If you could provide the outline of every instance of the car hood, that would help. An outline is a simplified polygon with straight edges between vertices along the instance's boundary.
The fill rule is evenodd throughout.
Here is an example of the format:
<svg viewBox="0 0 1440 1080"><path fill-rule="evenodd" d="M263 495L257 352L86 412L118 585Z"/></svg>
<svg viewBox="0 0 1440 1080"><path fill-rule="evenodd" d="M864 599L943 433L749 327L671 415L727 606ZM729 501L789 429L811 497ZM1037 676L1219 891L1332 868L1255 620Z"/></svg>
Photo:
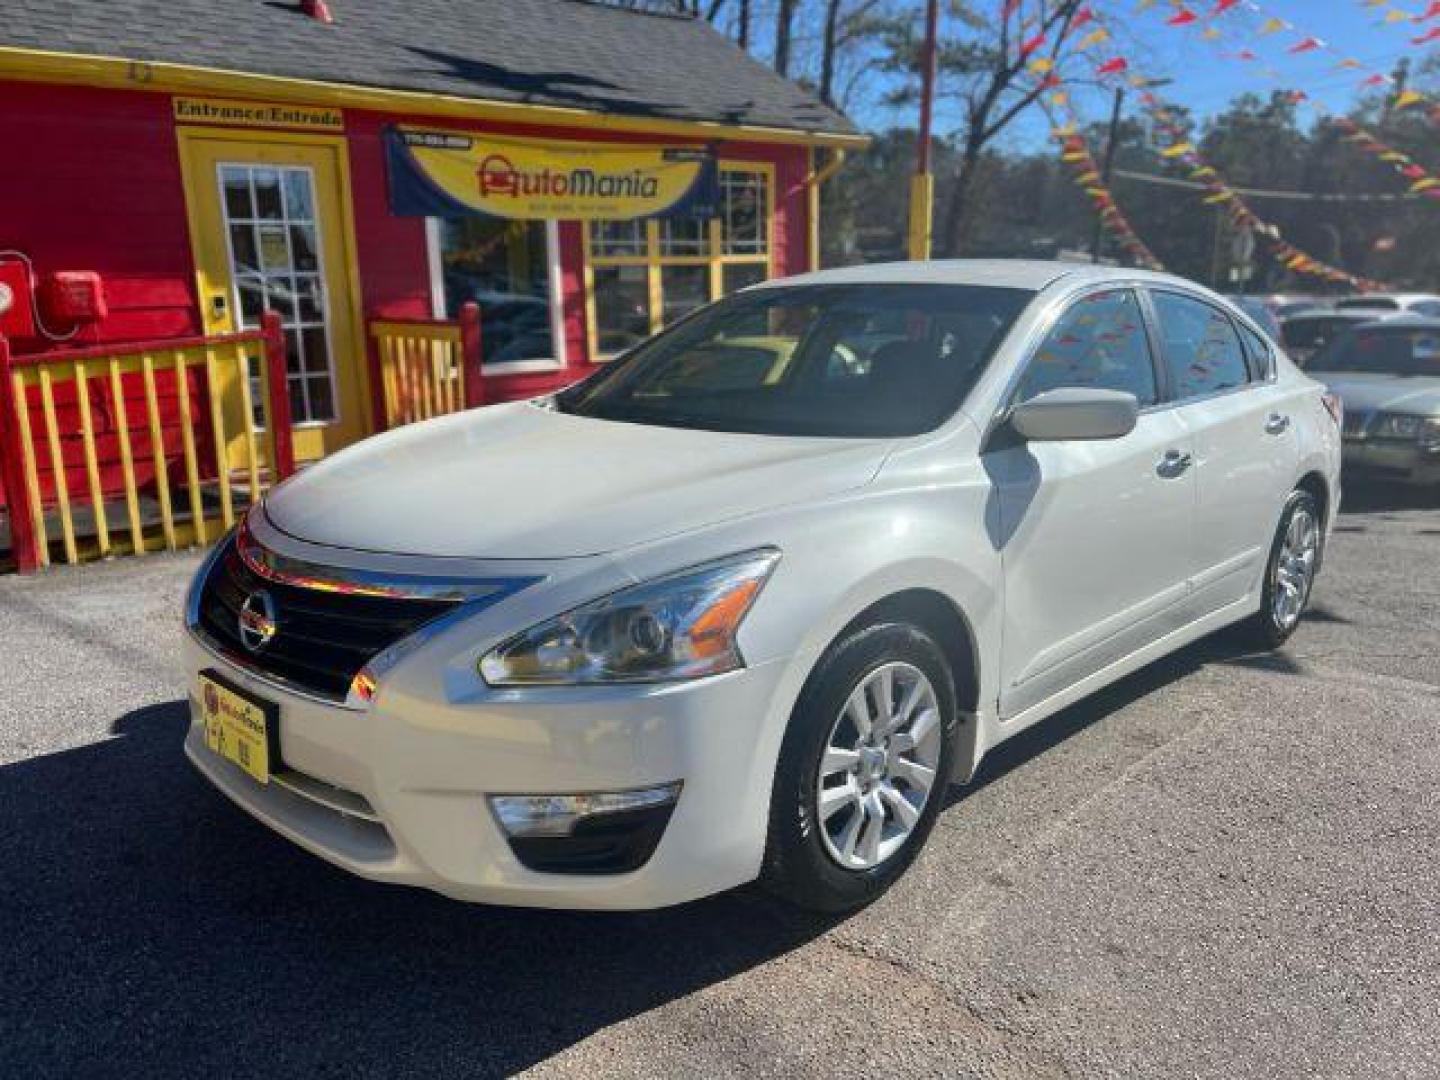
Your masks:
<svg viewBox="0 0 1440 1080"><path fill-rule="evenodd" d="M1368 413L1378 411L1397 412L1421 415L1440 415L1440 378L1425 376L1400 376L1379 374L1315 372L1314 376L1322 381L1341 398L1347 411Z"/></svg>
<svg viewBox="0 0 1440 1080"><path fill-rule="evenodd" d="M490 407L402 428L365 441L310 466L271 493L265 503L266 517L282 532L311 543L385 553L482 558L547 559L601 554L784 505L821 498L865 485L874 477L890 446L884 440L799 438L699 431L591 419L558 413L525 402Z"/></svg>

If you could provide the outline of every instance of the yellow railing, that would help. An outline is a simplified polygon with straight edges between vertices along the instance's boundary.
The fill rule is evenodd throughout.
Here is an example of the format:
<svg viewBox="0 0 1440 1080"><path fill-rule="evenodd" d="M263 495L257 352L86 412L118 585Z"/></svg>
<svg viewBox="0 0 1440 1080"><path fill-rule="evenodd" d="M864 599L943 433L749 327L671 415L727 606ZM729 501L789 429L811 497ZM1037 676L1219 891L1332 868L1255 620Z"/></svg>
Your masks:
<svg viewBox="0 0 1440 1080"><path fill-rule="evenodd" d="M13 358L0 338L0 450L14 561L22 571L50 565L54 542L67 563L117 554L175 549L216 539L272 481L293 471L283 349L278 322L268 318L265 332L86 348ZM253 376L260 377L260 400L251 389ZM265 425L263 447L256 421Z"/></svg>
<svg viewBox="0 0 1440 1080"><path fill-rule="evenodd" d="M478 306L465 304L458 321L418 320L377 320L370 323L370 331L376 342L380 362L384 399L386 427L396 427L480 405L480 346Z"/></svg>

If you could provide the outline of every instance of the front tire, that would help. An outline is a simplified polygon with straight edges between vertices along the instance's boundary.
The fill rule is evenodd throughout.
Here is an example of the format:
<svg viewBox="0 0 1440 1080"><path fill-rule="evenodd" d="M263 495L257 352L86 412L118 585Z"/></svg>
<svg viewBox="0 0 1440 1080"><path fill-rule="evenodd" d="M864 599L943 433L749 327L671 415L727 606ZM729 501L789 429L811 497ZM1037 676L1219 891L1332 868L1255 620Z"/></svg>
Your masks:
<svg viewBox="0 0 1440 1080"><path fill-rule="evenodd" d="M1284 506L1266 567L1259 610L1243 625L1243 631L1253 645L1266 650L1278 648L1294 633L1308 604L1319 564L1322 529L1322 521L1318 500L1308 491L1297 489L1290 494Z"/></svg>
<svg viewBox="0 0 1440 1080"><path fill-rule="evenodd" d="M874 900L904 873L926 840L940 810L954 756L958 723L953 674L942 650L928 634L910 625L887 623L859 629L832 646L811 674L792 714L777 765L762 885L790 903L823 913L849 912Z"/></svg>

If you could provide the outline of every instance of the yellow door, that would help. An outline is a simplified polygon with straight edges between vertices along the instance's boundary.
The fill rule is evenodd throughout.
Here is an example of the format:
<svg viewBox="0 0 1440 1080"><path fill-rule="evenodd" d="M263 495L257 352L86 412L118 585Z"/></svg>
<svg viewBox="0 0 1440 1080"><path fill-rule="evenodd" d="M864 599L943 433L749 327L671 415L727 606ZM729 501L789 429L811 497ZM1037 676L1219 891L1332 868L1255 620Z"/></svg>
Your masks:
<svg viewBox="0 0 1440 1080"><path fill-rule="evenodd" d="M205 129L180 129L179 138L199 292L207 334L257 329L266 307L279 311L285 328L288 383L297 459L311 461L363 437L370 429L369 401L343 139ZM252 392L258 402L258 368L253 368ZM225 393L226 401L239 402L239 393Z"/></svg>

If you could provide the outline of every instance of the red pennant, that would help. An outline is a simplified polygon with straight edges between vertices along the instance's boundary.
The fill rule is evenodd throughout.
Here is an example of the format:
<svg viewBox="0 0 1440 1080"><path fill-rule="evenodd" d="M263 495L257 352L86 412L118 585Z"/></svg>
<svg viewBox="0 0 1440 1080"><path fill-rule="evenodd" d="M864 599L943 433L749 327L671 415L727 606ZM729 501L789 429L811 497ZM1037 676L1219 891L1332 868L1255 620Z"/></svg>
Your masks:
<svg viewBox="0 0 1440 1080"><path fill-rule="evenodd" d="M1401 170L1402 175L1410 179L1420 179L1424 178L1428 175L1426 171L1423 167L1416 164L1412 164Z"/></svg>
<svg viewBox="0 0 1440 1080"><path fill-rule="evenodd" d="M1387 76L1380 74L1375 74L1370 76L1362 82L1361 86L1375 86L1382 85L1389 81Z"/></svg>
<svg viewBox="0 0 1440 1080"><path fill-rule="evenodd" d="M1435 40L1440 39L1440 25L1432 28L1424 34L1411 39L1411 43L1415 45L1421 45Z"/></svg>
<svg viewBox="0 0 1440 1080"><path fill-rule="evenodd" d="M1127 70L1128 64L1124 58L1117 57L1099 66L1096 70L1096 74L1103 75L1115 74Z"/></svg>
<svg viewBox="0 0 1440 1080"><path fill-rule="evenodd" d="M1047 38L1046 34L1042 32L1022 43L1020 47L1020 55L1022 59L1029 57L1035 51L1045 44Z"/></svg>
<svg viewBox="0 0 1440 1080"><path fill-rule="evenodd" d="M1212 16L1220 15L1238 4L1241 0L1218 0L1211 13ZM1440 0L1436 0L1437 4L1440 4Z"/></svg>
<svg viewBox="0 0 1440 1080"><path fill-rule="evenodd" d="M1192 24L1198 21L1198 16L1188 8L1182 7L1177 12L1177 13L1167 20L1167 25L1176 26L1183 26Z"/></svg>
<svg viewBox="0 0 1440 1080"><path fill-rule="evenodd" d="M1258 59L1257 54L1250 50L1246 49L1236 54L1237 59L1244 61L1253 61Z"/></svg>
<svg viewBox="0 0 1440 1080"><path fill-rule="evenodd" d="M1071 25L1072 29L1077 29L1094 20L1094 12L1087 6L1079 9L1072 20ZM1440 0L1436 1L1440 4Z"/></svg>
<svg viewBox="0 0 1440 1080"><path fill-rule="evenodd" d="M1318 38L1312 37L1307 37L1290 48L1288 52L1292 54L1297 54L1312 51L1321 47L1323 43Z"/></svg>
<svg viewBox="0 0 1440 1080"><path fill-rule="evenodd" d="M1007 19L1015 13L1019 6L1021 0L1005 0L1004 6L1002 12L1002 19Z"/></svg>
<svg viewBox="0 0 1440 1080"><path fill-rule="evenodd" d="M1436 17L1440 17L1440 0L1432 0L1430 6L1421 14L1415 17L1415 21L1422 22Z"/></svg>

